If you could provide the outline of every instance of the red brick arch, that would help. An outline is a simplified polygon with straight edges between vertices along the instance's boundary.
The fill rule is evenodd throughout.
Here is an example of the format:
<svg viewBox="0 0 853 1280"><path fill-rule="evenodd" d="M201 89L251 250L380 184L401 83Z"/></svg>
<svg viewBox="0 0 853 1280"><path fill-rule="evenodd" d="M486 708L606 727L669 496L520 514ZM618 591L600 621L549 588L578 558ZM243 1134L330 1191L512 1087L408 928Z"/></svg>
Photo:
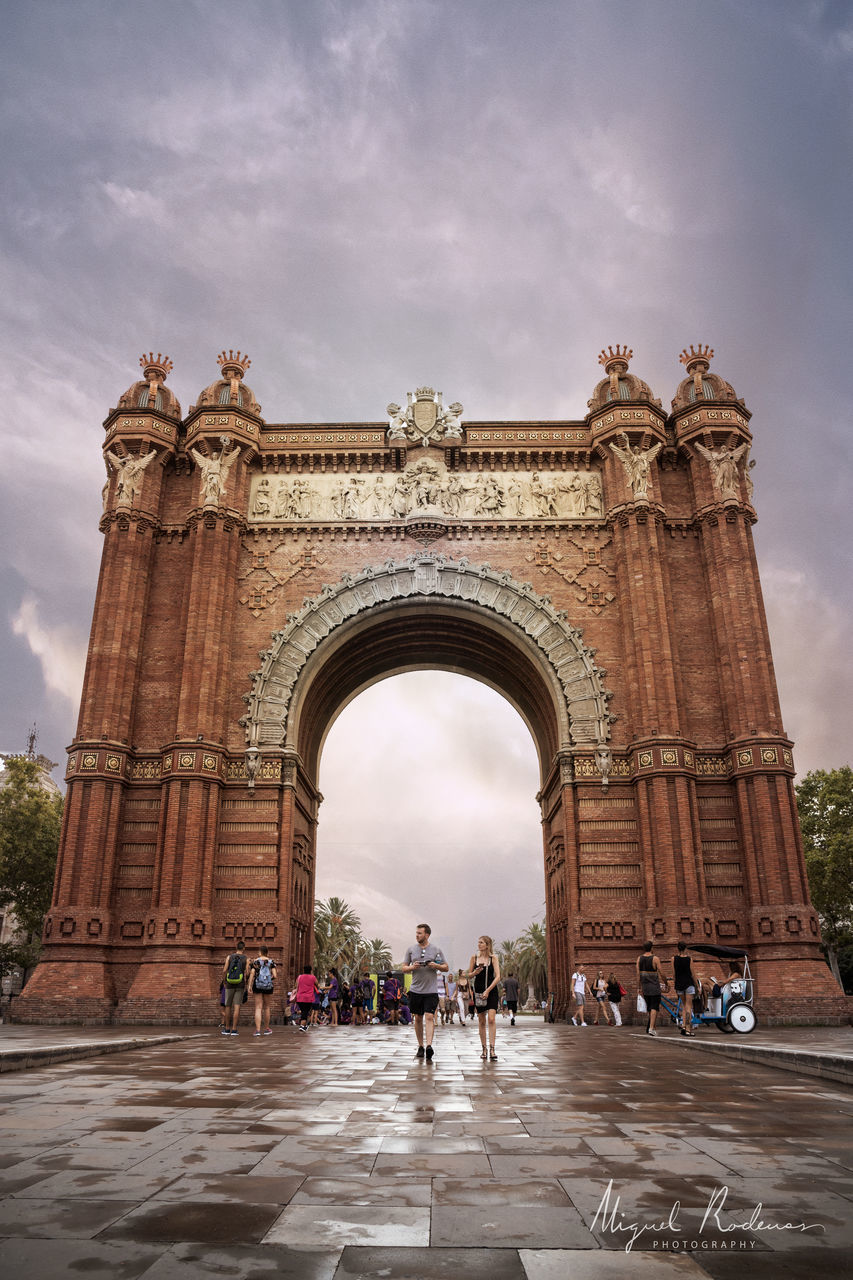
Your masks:
<svg viewBox="0 0 853 1280"><path fill-rule="evenodd" d="M603 677L581 635L549 601L504 571L426 552L346 576L306 603L275 636L255 678L244 723L249 748L280 747L297 754L309 775L314 776L324 737L340 710L367 686L388 675L423 668L454 670L485 682L504 694L525 720L535 740L544 779L559 752L602 743L609 737L611 718Z"/></svg>

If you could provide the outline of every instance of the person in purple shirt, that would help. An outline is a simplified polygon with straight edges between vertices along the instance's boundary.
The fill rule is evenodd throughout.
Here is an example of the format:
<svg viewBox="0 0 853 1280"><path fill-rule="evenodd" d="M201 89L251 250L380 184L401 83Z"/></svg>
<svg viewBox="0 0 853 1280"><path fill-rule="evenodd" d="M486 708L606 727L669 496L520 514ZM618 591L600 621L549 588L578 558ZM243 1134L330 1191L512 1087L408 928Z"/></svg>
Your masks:
<svg viewBox="0 0 853 1280"><path fill-rule="evenodd" d="M337 1026L339 1021L338 1013L339 989L339 976L336 968L330 967L327 975L326 990L329 1005L330 1025Z"/></svg>

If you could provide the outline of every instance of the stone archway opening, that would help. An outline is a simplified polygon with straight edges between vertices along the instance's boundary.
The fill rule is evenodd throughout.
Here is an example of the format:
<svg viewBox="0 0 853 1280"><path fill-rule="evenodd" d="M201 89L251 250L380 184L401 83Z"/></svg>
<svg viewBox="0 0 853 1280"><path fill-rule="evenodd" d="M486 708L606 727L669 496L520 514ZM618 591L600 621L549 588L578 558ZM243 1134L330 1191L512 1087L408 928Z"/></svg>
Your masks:
<svg viewBox="0 0 853 1280"><path fill-rule="evenodd" d="M550 601L510 575L486 565L424 552L347 575L312 598L275 634L254 677L244 724L250 775L262 753L281 752L285 799L281 822L283 849L291 862L290 895L303 914L292 918L291 968L307 962L310 954L310 908L315 895L320 760L325 739L340 711L363 690L390 675L427 668L468 675L500 692L521 716L535 745L539 774L539 800L545 866L549 962L552 986L561 991L571 964L567 900L561 869L571 853L569 843L573 751L577 748L595 755L610 770L608 690L582 635Z"/></svg>
<svg viewBox="0 0 853 1280"><path fill-rule="evenodd" d="M399 960L418 920L429 920L450 961L457 966L466 962L478 933L489 932L497 942L515 938L534 920L543 923L545 894L541 845L541 815L536 800L541 778L534 743L521 717L502 695L478 681L448 671L418 670L380 680L348 703L329 729L320 759L319 782L323 797L317 832L317 900L340 895L356 910L369 937L381 936Z"/></svg>

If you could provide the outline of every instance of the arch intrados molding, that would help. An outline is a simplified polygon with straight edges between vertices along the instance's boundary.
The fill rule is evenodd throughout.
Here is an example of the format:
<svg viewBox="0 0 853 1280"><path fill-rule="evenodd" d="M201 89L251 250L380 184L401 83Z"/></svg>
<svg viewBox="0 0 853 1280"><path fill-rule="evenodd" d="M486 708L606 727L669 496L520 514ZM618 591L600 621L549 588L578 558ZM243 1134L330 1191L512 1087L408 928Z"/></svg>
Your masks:
<svg viewBox="0 0 853 1280"><path fill-rule="evenodd" d="M507 571L427 552L342 575L338 583L325 585L317 596L305 599L302 609L288 617L285 627L273 633L271 647L261 654L262 667L252 674L252 691L245 697L249 710L242 720L248 749L279 748L287 742L289 716L298 680L313 653L351 619L381 605L383 614L393 601L459 603L488 611L534 644L561 691L570 740L562 746L597 746L609 740L612 717L606 706L611 693L602 686L606 673L594 663L595 651L584 645L581 631L569 624L565 612L555 609L549 598L538 595L529 583L520 583Z"/></svg>
<svg viewBox="0 0 853 1280"><path fill-rule="evenodd" d="M289 709L285 750L295 752L311 771L319 759L326 736L345 706L377 681L408 671L432 669L455 673L482 682L506 699L521 717L533 739L544 776L553 761L554 753L571 741L564 696L554 672L532 640L510 621L468 602L434 599L428 604L415 595L350 618L309 657L297 681Z"/></svg>

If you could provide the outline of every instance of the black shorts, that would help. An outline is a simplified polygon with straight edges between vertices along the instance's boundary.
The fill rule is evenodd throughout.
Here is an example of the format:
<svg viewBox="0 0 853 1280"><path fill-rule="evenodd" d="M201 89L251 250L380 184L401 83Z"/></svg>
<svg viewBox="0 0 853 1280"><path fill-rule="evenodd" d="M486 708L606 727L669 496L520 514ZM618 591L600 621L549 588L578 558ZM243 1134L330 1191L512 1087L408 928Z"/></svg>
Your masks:
<svg viewBox="0 0 853 1280"><path fill-rule="evenodd" d="M438 1006L438 1002L439 998L437 993L428 993L424 994L415 992L409 990L409 1008L413 1016L421 1016L427 1013L434 1014Z"/></svg>
<svg viewBox="0 0 853 1280"><path fill-rule="evenodd" d="M657 986L653 988L642 983L641 989L641 993L646 1002L648 1011L655 1011L660 1009L661 1001L661 988Z"/></svg>
<svg viewBox="0 0 853 1280"><path fill-rule="evenodd" d="M299 1008L302 1021L307 1021L315 1007L314 1002L299 1002Z"/></svg>
<svg viewBox="0 0 853 1280"><path fill-rule="evenodd" d="M507 1000L507 1009L514 1014L517 1012L517 1000Z"/></svg>

